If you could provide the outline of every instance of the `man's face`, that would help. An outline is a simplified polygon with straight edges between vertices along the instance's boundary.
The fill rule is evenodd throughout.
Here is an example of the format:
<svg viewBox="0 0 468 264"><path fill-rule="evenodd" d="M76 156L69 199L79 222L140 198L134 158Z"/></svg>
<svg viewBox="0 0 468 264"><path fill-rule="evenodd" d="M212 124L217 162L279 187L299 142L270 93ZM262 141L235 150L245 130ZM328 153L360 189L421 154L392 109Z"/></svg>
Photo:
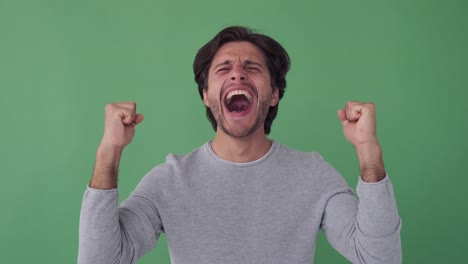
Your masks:
<svg viewBox="0 0 468 264"><path fill-rule="evenodd" d="M263 124L270 106L274 106L278 103L279 99L278 89L272 90L270 76L263 52L253 44L244 41L242 42L230 42L223 45L218 51L214 57L209 71L208 82L208 89L203 90L204 102L206 106L210 108L218 124L218 129L227 134L233 137L240 138L246 137L260 129L263 133Z"/></svg>

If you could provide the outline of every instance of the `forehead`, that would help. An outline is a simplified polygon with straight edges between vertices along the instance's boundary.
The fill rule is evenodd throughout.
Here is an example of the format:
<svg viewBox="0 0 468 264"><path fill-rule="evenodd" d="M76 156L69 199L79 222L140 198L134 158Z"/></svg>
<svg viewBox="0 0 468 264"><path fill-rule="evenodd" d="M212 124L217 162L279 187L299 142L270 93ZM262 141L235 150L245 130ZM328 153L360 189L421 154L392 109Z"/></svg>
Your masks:
<svg viewBox="0 0 468 264"><path fill-rule="evenodd" d="M263 53L259 47L249 42L244 41L240 42L230 42L225 44L218 50L213 59L212 64L213 66L218 62L229 60L230 61L238 61L243 62L247 60L252 61L263 64L265 64L265 57Z"/></svg>

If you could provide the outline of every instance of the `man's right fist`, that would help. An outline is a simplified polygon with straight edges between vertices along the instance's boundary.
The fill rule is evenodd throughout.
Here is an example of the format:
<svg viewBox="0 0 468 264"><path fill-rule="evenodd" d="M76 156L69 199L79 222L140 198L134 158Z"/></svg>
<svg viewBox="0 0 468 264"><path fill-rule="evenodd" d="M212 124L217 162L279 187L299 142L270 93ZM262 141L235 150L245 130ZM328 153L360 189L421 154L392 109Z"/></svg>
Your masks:
<svg viewBox="0 0 468 264"><path fill-rule="evenodd" d="M107 104L105 108L105 120L104 135L102 139L101 145L102 147L119 148L123 149L127 145L131 142L135 132L135 126L143 121L143 114L136 114L136 103L132 101L130 102L123 102Z"/></svg>

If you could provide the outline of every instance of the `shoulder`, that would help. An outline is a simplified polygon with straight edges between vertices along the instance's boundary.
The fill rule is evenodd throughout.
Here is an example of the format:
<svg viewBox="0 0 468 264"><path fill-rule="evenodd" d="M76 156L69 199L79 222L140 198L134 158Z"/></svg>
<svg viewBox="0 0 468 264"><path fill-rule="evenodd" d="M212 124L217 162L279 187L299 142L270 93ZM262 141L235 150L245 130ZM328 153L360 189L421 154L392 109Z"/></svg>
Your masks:
<svg viewBox="0 0 468 264"><path fill-rule="evenodd" d="M313 178L313 182L318 185L324 191L348 187L348 185L340 173L327 161L324 158L318 151L311 151L309 152L293 149L285 145L278 143L278 148L277 162L283 166L287 166L291 170L298 172L299 174L309 178Z"/></svg>
<svg viewBox="0 0 468 264"><path fill-rule="evenodd" d="M150 170L142 179L138 185L138 189L145 192L149 192L153 193L155 189L162 189L161 191L167 190L168 187L179 184L180 179L178 179L177 175L181 175L183 171L191 170L190 168L201 164L206 157L205 144L189 153L184 155L170 154L167 155L164 163L157 165Z"/></svg>
<svg viewBox="0 0 468 264"><path fill-rule="evenodd" d="M155 166L146 176L161 178L167 177L171 175L180 170L184 170L193 165L194 164L199 164L205 160L206 160L207 153L206 148L206 144L205 144L193 150L187 154L177 154L171 153L167 155L165 159L165 163Z"/></svg>
<svg viewBox="0 0 468 264"><path fill-rule="evenodd" d="M289 147L283 144L277 143L278 153L277 157L278 157L285 162L289 163L293 163L296 165L300 166L302 165L309 168L311 167L315 167L324 163L326 163L324 159L320 153L316 151L311 151L309 152L297 150Z"/></svg>
<svg viewBox="0 0 468 264"><path fill-rule="evenodd" d="M183 168L191 165L192 164L196 164L205 160L208 154L207 147L208 142L207 144L206 142L205 144L195 149L189 153L187 154L182 155L178 154L174 154L172 153L166 156L166 160L165 164L171 168Z"/></svg>

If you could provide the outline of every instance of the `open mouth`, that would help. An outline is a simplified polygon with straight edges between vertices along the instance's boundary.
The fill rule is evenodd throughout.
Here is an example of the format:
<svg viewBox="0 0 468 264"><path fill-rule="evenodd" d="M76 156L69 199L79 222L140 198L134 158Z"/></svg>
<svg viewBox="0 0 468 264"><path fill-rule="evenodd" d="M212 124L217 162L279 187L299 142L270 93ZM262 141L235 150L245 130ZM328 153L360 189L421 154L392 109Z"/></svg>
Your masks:
<svg viewBox="0 0 468 264"><path fill-rule="evenodd" d="M252 97L247 91L241 90L234 90L229 92L225 98L224 103L227 110L232 113L241 113L247 111L251 106L253 102L253 98Z"/></svg>

